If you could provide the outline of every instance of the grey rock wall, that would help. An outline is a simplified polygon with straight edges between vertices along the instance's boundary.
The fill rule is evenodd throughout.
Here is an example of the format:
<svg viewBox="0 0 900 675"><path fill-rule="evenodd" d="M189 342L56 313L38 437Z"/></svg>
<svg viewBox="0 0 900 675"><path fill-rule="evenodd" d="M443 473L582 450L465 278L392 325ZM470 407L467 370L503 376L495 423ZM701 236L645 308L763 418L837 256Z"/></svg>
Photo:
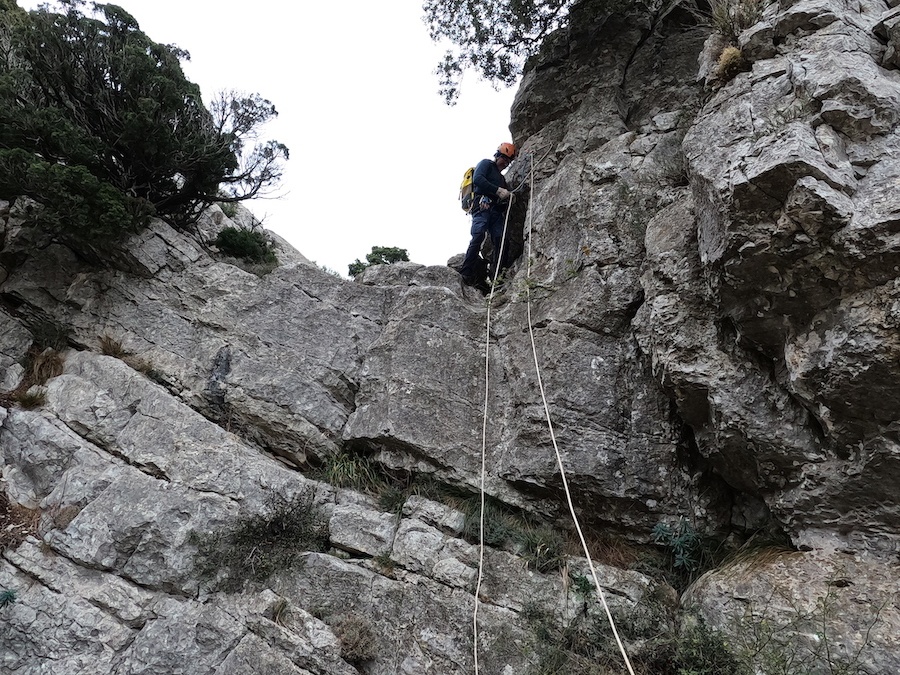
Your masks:
<svg viewBox="0 0 900 675"><path fill-rule="evenodd" d="M509 173L523 195L513 210L513 241L524 250L491 314L489 388L485 397L485 303L462 294L452 269L406 263L369 269L353 283L328 275L280 241L281 266L261 279L216 258L205 245L228 220L214 208L190 237L158 221L134 240L113 269L97 270L57 244L36 248L24 208L1 207L0 378L8 391L20 383L23 357L39 333L66 331L65 371L47 382L39 409L0 408L2 486L10 501L42 514L35 536L3 554L0 588L16 590L17 601L0 609L3 668L12 673L353 673L339 636L349 616L366 621L376 640L365 673L451 673L472 671L472 597L479 559L460 510L412 496L398 514L370 497L313 480L310 470L348 447L397 475L421 477L475 495L482 481L482 407L487 400L485 487L489 495L565 531L572 529L538 388L527 318L528 299L541 375L577 513L593 533L647 545L657 524L686 522L716 543L737 546L761 532L782 535L794 550L776 554L745 549L739 561L701 577L682 598L682 606L734 638L757 638L760 615L779 627L779 651L757 658L802 658L811 672L894 672L900 610L897 604L897 371L897 117L896 10L877 0L776 2L738 40L749 69L726 82L715 77L718 41L686 11L622 19L574 7L571 28L553 37L527 68L511 113L511 131L523 153ZM196 574L197 536L266 510L267 497L311 493L329 521L328 551L306 553L300 565L236 593L212 592ZM538 648L524 618L536 603L567 621L586 609L565 576L535 572L512 550L487 549L481 611L484 672L526 672L538 662ZM628 613L660 594L660 584L637 572L601 565L600 575L616 611ZM99 354L110 339L132 354L122 359ZM584 573L584 561L569 559L571 573Z"/></svg>

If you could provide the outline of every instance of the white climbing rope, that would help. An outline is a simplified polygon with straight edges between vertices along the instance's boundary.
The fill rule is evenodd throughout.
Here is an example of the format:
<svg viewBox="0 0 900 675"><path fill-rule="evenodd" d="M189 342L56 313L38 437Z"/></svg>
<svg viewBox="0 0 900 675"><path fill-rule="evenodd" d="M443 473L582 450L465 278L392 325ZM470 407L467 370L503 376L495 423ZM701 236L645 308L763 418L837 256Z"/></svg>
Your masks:
<svg viewBox="0 0 900 675"><path fill-rule="evenodd" d="M484 550L484 526L487 431L489 392L489 357L492 303L499 275L506 237L507 227L514 195L510 193L498 254L496 258L497 262L488 299L486 323L484 397L482 433L481 471L480 482L479 556L478 570L474 601L473 628L474 674L479 675L478 646L479 642L478 621L479 599L483 576Z"/></svg>
<svg viewBox="0 0 900 675"><path fill-rule="evenodd" d="M537 381L545 413L551 440L555 452L563 486L571 515L590 569L592 578L625 664L630 675L635 675L626 651L618 632L601 586L584 536L578 520L569 488L562 457L556 439L549 408L546 398L541 375L534 334L531 309L531 284L527 282L531 279L531 262L532 220L533 208L530 204L528 211L526 281L526 313ZM534 165L532 164L530 174L530 194L533 195L534 183Z"/></svg>
<svg viewBox="0 0 900 675"><path fill-rule="evenodd" d="M488 300L486 324L485 353L484 401L483 412L480 493L479 546L479 557L473 616L474 674L479 675L478 646L479 642L478 617L480 591L483 579L484 554L485 490L488 410L490 384L489 357L492 304L505 244L508 223L513 197L512 192L504 223L499 253ZM532 321L530 284L526 282L526 313L537 381L545 413L549 431L569 509L596 589L629 675L635 675L634 671L608 605L575 510L561 454L557 443L541 375ZM533 207L529 205L528 212L526 280L530 280L532 259L531 252ZM530 167L530 194L534 194L534 161Z"/></svg>

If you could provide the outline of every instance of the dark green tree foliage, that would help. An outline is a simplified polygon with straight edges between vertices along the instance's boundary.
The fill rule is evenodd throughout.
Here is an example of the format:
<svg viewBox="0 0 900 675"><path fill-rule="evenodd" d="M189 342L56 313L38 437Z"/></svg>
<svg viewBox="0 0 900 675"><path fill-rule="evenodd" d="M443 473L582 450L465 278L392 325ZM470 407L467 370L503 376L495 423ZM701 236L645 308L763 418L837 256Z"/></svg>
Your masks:
<svg viewBox="0 0 900 675"><path fill-rule="evenodd" d="M364 263L357 259L352 263L348 265L348 272L350 276L355 276L359 274L369 266L383 264L390 264L402 261L409 261L408 251L405 249L394 247L387 247L373 246L371 252L365 256L368 262Z"/></svg>
<svg viewBox="0 0 900 675"><path fill-rule="evenodd" d="M263 232L227 227L221 231L213 242L223 254L256 263L273 263L278 261L271 242Z"/></svg>
<svg viewBox="0 0 900 675"><path fill-rule="evenodd" d="M448 40L455 46L447 51L436 71L439 77L440 92L450 105L458 98L460 80L464 70L472 68L485 79L495 84L509 85L514 82L526 57L536 52L545 37L563 24L573 0L484 0L477 2L470 0L424 0L424 19L429 28L430 37L437 42Z"/></svg>
<svg viewBox="0 0 900 675"><path fill-rule="evenodd" d="M423 0L424 20L428 27L431 38L437 42L449 41L452 45L436 69L439 80L439 90L448 104L453 104L459 95L460 80L464 71L471 69L493 85L511 85L519 75L526 59L537 52L550 34L566 25L571 12L577 11L588 16L627 12L650 13L657 21L681 5L697 6L695 0Z"/></svg>
<svg viewBox="0 0 900 675"><path fill-rule="evenodd" d="M207 111L197 86L185 78L180 63L190 55L176 46L153 43L130 14L115 5L92 4L87 12L83 0L60 0L58 13L46 5L28 14L4 1L0 6L0 198L27 196L42 204L41 223L55 235L99 240L141 227L150 215L159 215L178 227L188 227L211 202L248 200L280 178L280 162L287 157L287 148L273 140L244 151L260 125L277 114L271 103L256 95L222 94Z"/></svg>

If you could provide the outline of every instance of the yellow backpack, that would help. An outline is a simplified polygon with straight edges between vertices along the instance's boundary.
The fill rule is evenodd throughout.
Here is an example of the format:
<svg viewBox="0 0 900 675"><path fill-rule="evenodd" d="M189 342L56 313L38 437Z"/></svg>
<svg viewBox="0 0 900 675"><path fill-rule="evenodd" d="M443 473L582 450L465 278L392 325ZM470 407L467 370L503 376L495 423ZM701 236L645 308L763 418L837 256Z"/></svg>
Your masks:
<svg viewBox="0 0 900 675"><path fill-rule="evenodd" d="M466 170L460 187L459 198L463 211L469 213L472 209L475 203L475 199L473 178L475 167L471 167Z"/></svg>

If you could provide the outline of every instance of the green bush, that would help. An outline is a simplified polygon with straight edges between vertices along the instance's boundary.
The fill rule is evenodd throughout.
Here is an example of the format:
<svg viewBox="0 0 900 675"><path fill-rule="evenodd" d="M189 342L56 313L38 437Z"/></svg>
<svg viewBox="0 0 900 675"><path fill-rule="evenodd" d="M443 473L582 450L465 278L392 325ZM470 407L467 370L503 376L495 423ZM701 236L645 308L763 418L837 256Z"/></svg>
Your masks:
<svg viewBox="0 0 900 675"><path fill-rule="evenodd" d="M207 110L203 103L199 87L185 78L180 64L189 54L174 46L156 43L141 31L137 21L119 6L64 0L27 12L6 1L0 7L0 198L29 197L41 205L33 222L58 239L81 244L92 254L145 225L150 215L158 215L180 229L191 225L205 208L225 196L232 201L252 198L281 178L281 162L288 157L287 147L275 141L249 145L261 125L278 114L271 103L257 95L221 93Z"/></svg>
<svg viewBox="0 0 900 675"><path fill-rule="evenodd" d="M223 254L253 263L278 263L272 242L262 232L231 227L227 227L222 229L213 243Z"/></svg>
<svg viewBox="0 0 900 675"><path fill-rule="evenodd" d="M220 531L192 538L198 549L194 564L199 576L226 591L239 591L247 581L263 582L279 571L289 569L297 564L301 554L308 551L327 551L329 540L327 520L314 503L312 492L305 492L289 498L276 494L268 499L263 513L245 516L231 526Z"/></svg>
<svg viewBox="0 0 900 675"><path fill-rule="evenodd" d="M405 249L394 247L387 247L373 246L370 253L365 255L367 262L362 262L358 259L348 265L348 272L351 277L355 277L367 268L374 265L389 264L402 261L409 261L408 251Z"/></svg>

